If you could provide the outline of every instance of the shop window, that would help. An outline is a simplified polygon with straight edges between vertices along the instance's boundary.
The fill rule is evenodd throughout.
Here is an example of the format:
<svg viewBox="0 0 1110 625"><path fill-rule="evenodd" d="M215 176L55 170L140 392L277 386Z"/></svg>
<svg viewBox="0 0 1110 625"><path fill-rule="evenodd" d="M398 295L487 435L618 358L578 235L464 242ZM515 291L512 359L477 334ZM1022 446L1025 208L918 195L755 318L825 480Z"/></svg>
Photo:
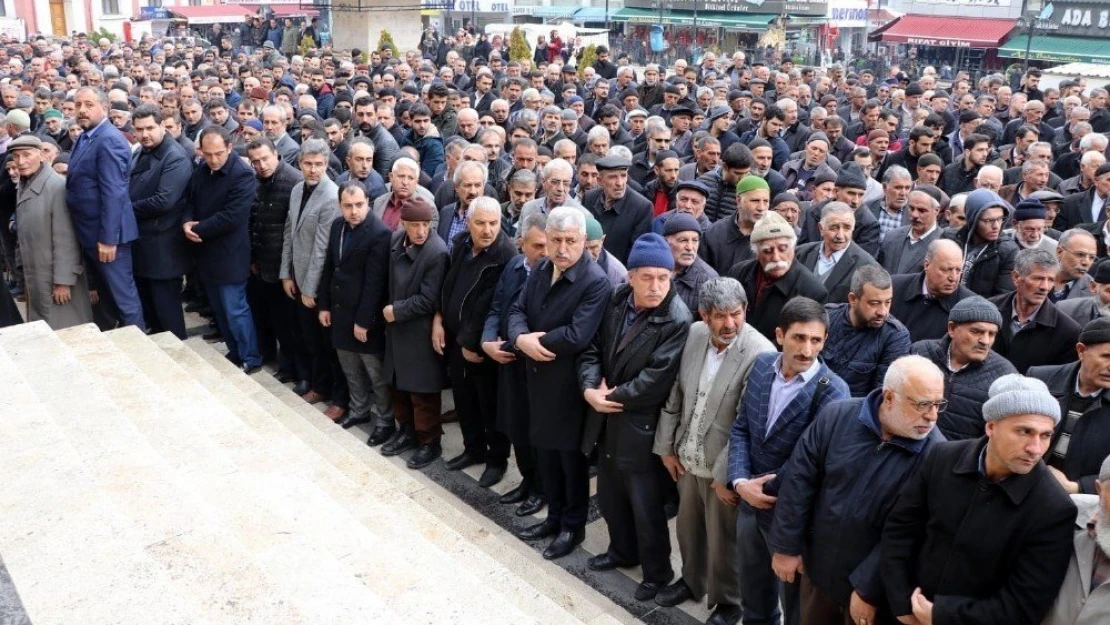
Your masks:
<svg viewBox="0 0 1110 625"><path fill-rule="evenodd" d="M120 5L119 0L102 0L102 12L106 15L120 15Z"/></svg>

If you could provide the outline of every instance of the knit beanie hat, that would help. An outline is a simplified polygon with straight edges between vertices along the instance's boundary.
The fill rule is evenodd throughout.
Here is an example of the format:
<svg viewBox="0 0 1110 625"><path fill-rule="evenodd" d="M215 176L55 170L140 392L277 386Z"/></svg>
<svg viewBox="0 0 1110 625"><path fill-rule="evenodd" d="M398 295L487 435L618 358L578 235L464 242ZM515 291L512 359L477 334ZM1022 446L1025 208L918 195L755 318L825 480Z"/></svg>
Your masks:
<svg viewBox="0 0 1110 625"><path fill-rule="evenodd" d="M1044 206L1040 201L1033 199L1023 199L1015 208L1012 221L1017 222L1034 219L1046 219L1046 210Z"/></svg>
<svg viewBox="0 0 1110 625"><path fill-rule="evenodd" d="M692 231L700 234L702 231L701 227L697 220L691 215L687 213L676 213L668 218L664 224L663 235L668 236L681 232Z"/></svg>
<svg viewBox="0 0 1110 625"><path fill-rule="evenodd" d="M753 244L759 243L765 240L779 238L789 238L796 241L797 236L793 227L779 214L775 212L767 212L754 226L750 239Z"/></svg>
<svg viewBox="0 0 1110 625"><path fill-rule="evenodd" d="M434 218L435 210L427 201L414 196L402 202L400 217L402 221L416 222L425 221L430 222Z"/></svg>
<svg viewBox="0 0 1110 625"><path fill-rule="evenodd" d="M628 258L627 269L633 269L647 267L674 270L674 259L669 245L663 237L654 233L644 233L634 242Z"/></svg>
<svg viewBox="0 0 1110 625"><path fill-rule="evenodd" d="M991 323L999 327L1002 327L1002 317L996 306L981 296L976 295L965 298L953 306L949 314L948 320L959 325L969 323L984 322Z"/></svg>
<svg viewBox="0 0 1110 625"><path fill-rule="evenodd" d="M989 398L983 405L982 410L986 422L1001 420L1009 416L1034 414L1052 418L1057 425L1060 421L1060 407L1057 399L1053 397L1043 381L1015 373L1003 376L995 380L991 385L988 392Z"/></svg>
<svg viewBox="0 0 1110 625"><path fill-rule="evenodd" d="M770 188L767 182L761 177L749 174L743 178L737 183L736 192L737 195L742 195L750 191L757 190L763 190L770 191Z"/></svg>
<svg viewBox="0 0 1110 625"><path fill-rule="evenodd" d="M243 126L249 127L253 129L258 132L263 132L263 127L261 122L257 119L250 119L243 122Z"/></svg>
<svg viewBox="0 0 1110 625"><path fill-rule="evenodd" d="M847 188L851 188L867 190L867 179L862 170L856 163L851 162L843 165L840 169L836 183L836 187Z"/></svg>
<svg viewBox="0 0 1110 625"><path fill-rule="evenodd" d="M601 239L604 235L603 227L597 219L589 215L586 220L586 237L587 241L596 241Z"/></svg>
<svg viewBox="0 0 1110 625"><path fill-rule="evenodd" d="M1087 346L1106 343L1110 343L1110 318L1104 317L1100 317L1087 323L1082 330L1077 341Z"/></svg>

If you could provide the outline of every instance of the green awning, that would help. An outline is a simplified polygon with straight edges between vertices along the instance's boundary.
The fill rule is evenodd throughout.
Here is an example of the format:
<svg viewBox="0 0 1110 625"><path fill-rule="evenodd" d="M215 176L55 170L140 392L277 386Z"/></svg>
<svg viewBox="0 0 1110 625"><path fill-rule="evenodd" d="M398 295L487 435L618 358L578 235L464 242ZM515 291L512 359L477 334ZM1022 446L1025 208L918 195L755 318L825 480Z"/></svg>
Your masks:
<svg viewBox="0 0 1110 625"><path fill-rule="evenodd" d="M718 27L738 29L765 30L770 22L776 17L772 14L756 14L713 11L698 11L696 22L699 28L703 27L707 28ZM693 11L670 11L664 12L662 21L658 11L640 8L626 8L621 9L612 15L611 20L637 24L663 24L681 26L692 26L695 22Z"/></svg>
<svg viewBox="0 0 1110 625"><path fill-rule="evenodd" d="M1110 62L1110 43L1103 39L1041 35L1033 35L1028 58L1036 60L1091 63ZM1024 59L1027 42L1027 35L1018 33L997 50L999 57Z"/></svg>

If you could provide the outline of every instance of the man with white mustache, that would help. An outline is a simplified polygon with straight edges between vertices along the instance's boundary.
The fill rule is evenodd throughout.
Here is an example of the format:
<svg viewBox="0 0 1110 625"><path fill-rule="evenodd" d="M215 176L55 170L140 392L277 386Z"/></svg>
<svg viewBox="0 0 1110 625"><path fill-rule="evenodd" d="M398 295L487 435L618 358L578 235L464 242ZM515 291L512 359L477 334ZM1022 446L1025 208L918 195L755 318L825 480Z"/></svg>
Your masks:
<svg viewBox="0 0 1110 625"><path fill-rule="evenodd" d="M1097 510L1088 517L1082 509L1077 523L1079 529L1074 538L1074 549L1062 587L1044 625L1076 625L1107 622L1110 617L1110 456L1102 464L1095 488L1098 497Z"/></svg>
<svg viewBox="0 0 1110 625"><path fill-rule="evenodd" d="M775 340L775 332L782 309L790 299L796 296L804 296L824 304L828 298L828 292L818 279L802 264L795 262L797 236L793 227L778 213L766 212L755 225L750 238L755 257L737 264L727 271L727 275L736 279L744 286L750 305L749 323L770 340Z"/></svg>

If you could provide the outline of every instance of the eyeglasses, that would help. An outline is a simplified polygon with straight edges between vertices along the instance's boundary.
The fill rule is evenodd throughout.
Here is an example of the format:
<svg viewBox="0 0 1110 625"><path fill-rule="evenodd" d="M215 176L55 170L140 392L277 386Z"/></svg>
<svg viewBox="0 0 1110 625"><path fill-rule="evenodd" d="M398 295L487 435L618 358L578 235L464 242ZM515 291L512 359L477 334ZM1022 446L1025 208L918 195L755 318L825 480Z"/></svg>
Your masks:
<svg viewBox="0 0 1110 625"><path fill-rule="evenodd" d="M910 405L921 415L927 415L934 407L938 414L945 412L949 402L943 399L937 401L919 400L914 400L908 396L901 393L895 393L904 397L910 401Z"/></svg>
<svg viewBox="0 0 1110 625"><path fill-rule="evenodd" d="M1004 221L1003 216L998 218L986 219L980 219L979 223L990 226L1001 225Z"/></svg>
<svg viewBox="0 0 1110 625"><path fill-rule="evenodd" d="M1077 258L1082 261L1087 260L1092 262L1097 259L1097 255L1083 252L1075 252L1065 248L1061 248L1066 252L1073 255Z"/></svg>

